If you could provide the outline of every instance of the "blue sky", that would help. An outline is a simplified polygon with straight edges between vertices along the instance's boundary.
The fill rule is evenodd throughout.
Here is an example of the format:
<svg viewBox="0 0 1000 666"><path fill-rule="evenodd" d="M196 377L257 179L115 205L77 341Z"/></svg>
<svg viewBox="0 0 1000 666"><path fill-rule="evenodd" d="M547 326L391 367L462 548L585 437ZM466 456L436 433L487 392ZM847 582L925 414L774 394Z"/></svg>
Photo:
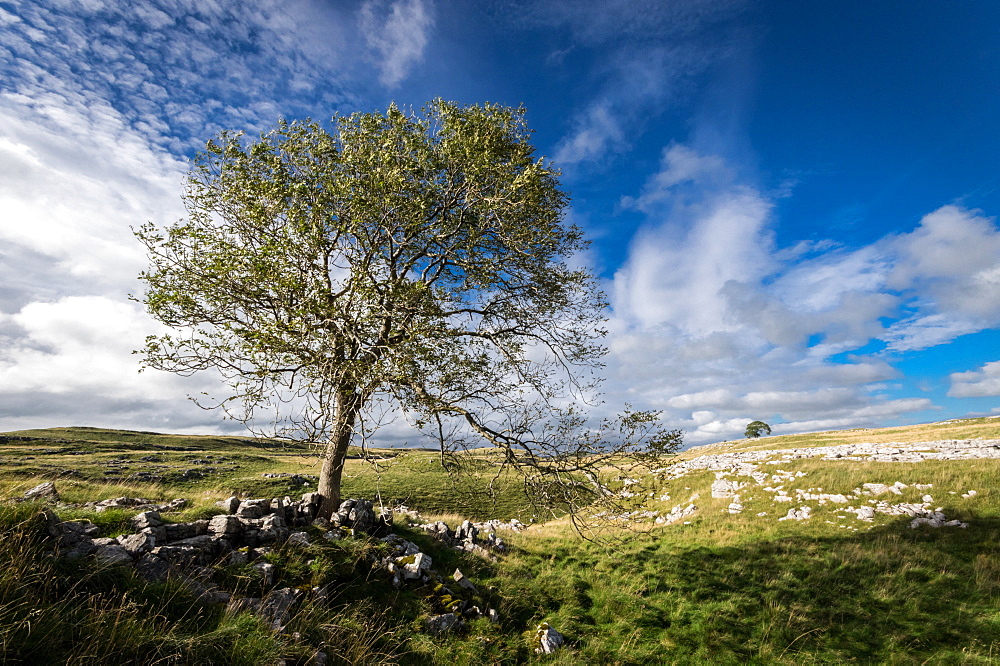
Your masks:
<svg viewBox="0 0 1000 666"><path fill-rule="evenodd" d="M148 220L165 225L183 216L180 198L188 158L220 129L266 130L278 117L328 119L332 114L383 109L391 102L416 107L437 96L465 103L525 105L537 147L560 167L573 203L567 217L585 229L594 245L576 260L598 273L610 298L606 406L655 408L693 444L737 438L751 419L768 421L777 433L911 423L1000 413L1000 78L1000 3L986 2L525 1L368 0L364 2L180 0L132 3L91 0L0 1L0 430L73 424L193 432L228 432L235 426L185 400L186 395L216 390L215 379L141 372L131 350L158 327L130 300L146 260L128 229ZM413 439L403 423L386 429L387 442Z"/></svg>

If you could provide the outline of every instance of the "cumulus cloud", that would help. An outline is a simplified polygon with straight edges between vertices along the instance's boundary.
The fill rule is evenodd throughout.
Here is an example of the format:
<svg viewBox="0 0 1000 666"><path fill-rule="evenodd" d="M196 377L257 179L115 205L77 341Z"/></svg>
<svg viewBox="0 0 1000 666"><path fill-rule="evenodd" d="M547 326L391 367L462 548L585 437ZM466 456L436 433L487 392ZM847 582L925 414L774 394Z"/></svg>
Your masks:
<svg viewBox="0 0 1000 666"><path fill-rule="evenodd" d="M993 361L985 364L977 370L950 374L951 387L947 394L952 397L977 397L1000 396L1000 361Z"/></svg>
<svg viewBox="0 0 1000 666"><path fill-rule="evenodd" d="M0 232L5 260L0 270L9 291L4 296L5 306L22 305L36 297L66 292L115 293L120 297L135 287L134 279L146 262L128 227L152 220L166 222L182 214L179 195L184 165L171 155L154 149L123 121L121 116L105 105L77 104L70 100L54 98L28 99L20 95L0 94L0 168L10 175L0 187L0 208L3 212Z"/></svg>
<svg viewBox="0 0 1000 666"><path fill-rule="evenodd" d="M184 379L163 373L138 373L132 350L140 347L146 335L158 330L134 304L102 296L70 296L51 302L33 302L14 314L0 316L0 339L4 339L4 351L0 358L0 421L5 428L14 429L57 424L63 425L80 424L115 427L131 426L140 428L161 427L172 431L231 432L242 428L210 417L184 398L187 394L215 388L216 381L210 377Z"/></svg>
<svg viewBox="0 0 1000 666"><path fill-rule="evenodd" d="M996 308L997 291L990 282L1000 270L1000 235L990 217L950 204L926 215L912 232L885 237L867 246L849 248L825 241L788 248L776 247L772 230L773 206L767 195L737 179L735 171L722 159L675 143L664 150L661 166L636 196L622 198L623 207L645 212L647 222L634 238L627 260L611 281L611 298L613 310L609 393L625 396L635 405L664 410L667 420L687 428L691 443L741 435L748 420L778 421L775 432L873 425L935 407L928 398L895 397L886 382L898 376L893 355L937 344L999 324ZM993 366L975 372L953 375L952 396L986 395L997 383ZM874 342L884 351L859 353Z"/></svg>
<svg viewBox="0 0 1000 666"><path fill-rule="evenodd" d="M620 145L624 142L625 136L618 120L613 114L606 103L599 102L593 105L580 117L576 121L576 128L573 134L562 141L556 150L555 159L557 163L568 164L597 159L606 153L611 146Z"/></svg>
<svg viewBox="0 0 1000 666"><path fill-rule="evenodd" d="M410 70L422 60L433 23L431 7L422 0L397 0L386 7L386 3L371 0L363 5L359 11L361 30L367 45L377 56L381 82L388 87L395 87L409 74Z"/></svg>
<svg viewBox="0 0 1000 666"><path fill-rule="evenodd" d="M892 326L887 337L892 348L901 351L919 349L947 342L959 336L1000 324L1000 230L993 219L976 210L967 210L955 205L947 205L925 216L914 231L894 238L889 242L896 260L886 277L888 287L914 296L918 310L913 316L901 320Z"/></svg>
<svg viewBox="0 0 1000 666"><path fill-rule="evenodd" d="M720 295L725 286L733 280L760 280L770 272L768 257L772 240L768 225L771 206L758 192L744 186L725 184L707 197L666 200L669 189L703 178L716 179L725 168L720 159L696 157L687 147L674 146L665 151L661 172L650 179L641 197L627 200L626 205L639 207L655 216L662 212L663 223L647 225L637 233L632 243L628 260L614 277L614 308L616 317L635 322L643 328L668 323L690 334L705 334L730 328L724 299ZM654 212L653 205L658 202L665 205Z"/></svg>

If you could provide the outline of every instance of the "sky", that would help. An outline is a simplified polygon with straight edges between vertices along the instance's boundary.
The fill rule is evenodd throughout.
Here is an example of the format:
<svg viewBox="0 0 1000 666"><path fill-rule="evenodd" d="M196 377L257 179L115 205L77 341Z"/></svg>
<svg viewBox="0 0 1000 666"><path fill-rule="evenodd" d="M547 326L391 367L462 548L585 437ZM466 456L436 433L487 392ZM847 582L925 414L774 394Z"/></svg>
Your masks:
<svg viewBox="0 0 1000 666"><path fill-rule="evenodd" d="M221 391L214 377L139 371L138 349L146 335L163 331L134 300L147 260L131 229L147 222L165 226L183 217L182 184L192 156L221 130L267 131L279 118L328 120L335 114L421 106L431 99L524 106L538 152L555 162L572 203L566 214L593 242L576 260L597 274L610 300L603 409L654 409L692 445L740 438L749 420L767 421L775 434L927 422L1000 413L1000 44L1000 2L648 0L398 0L265 2L252 0L0 0L0 430L79 425L190 433L241 433L242 426L196 406L187 396ZM383 443L419 441L398 423L384 431Z"/></svg>

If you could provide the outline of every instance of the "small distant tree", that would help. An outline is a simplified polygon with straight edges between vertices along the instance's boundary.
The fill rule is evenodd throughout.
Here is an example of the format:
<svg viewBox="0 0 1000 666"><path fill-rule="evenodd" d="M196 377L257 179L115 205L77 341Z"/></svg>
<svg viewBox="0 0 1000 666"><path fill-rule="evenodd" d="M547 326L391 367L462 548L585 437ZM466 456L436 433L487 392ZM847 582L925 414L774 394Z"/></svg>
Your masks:
<svg viewBox="0 0 1000 666"><path fill-rule="evenodd" d="M314 122L284 122L255 140L238 133L221 133L195 159L184 197L188 217L162 230L147 224L135 232L147 250L151 267L140 276L148 288L140 299L151 315L175 332L146 338L144 366L184 374L215 369L229 386L224 394L199 398L199 405L221 408L260 434L315 443L321 447L321 516L337 509L347 447L375 430L385 402L439 441L443 462L468 447L488 444L497 448L495 479L508 470L519 470L530 495L547 506L573 510L592 500L611 497L606 474L618 465L653 463L681 446L680 432L661 428L657 412L629 411L594 424L578 406L580 396L594 396L594 373L601 365L605 299L591 274L566 262L587 245L579 229L562 220L568 202L551 164L534 156L522 110L490 105L463 107L437 99L418 115L391 106L386 113L360 113L335 119L332 133Z"/></svg>
<svg viewBox="0 0 1000 666"><path fill-rule="evenodd" d="M760 438L759 437L771 434L771 428L767 423L760 421L752 421L747 426L745 432L745 437L748 438Z"/></svg>

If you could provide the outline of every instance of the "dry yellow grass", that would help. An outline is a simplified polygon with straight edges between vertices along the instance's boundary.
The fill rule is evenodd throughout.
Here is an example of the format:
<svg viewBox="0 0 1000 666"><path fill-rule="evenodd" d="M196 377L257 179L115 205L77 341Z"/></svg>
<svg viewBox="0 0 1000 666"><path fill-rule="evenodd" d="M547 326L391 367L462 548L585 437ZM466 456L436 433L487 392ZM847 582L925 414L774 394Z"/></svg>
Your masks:
<svg viewBox="0 0 1000 666"><path fill-rule="evenodd" d="M986 439L1000 439L1000 416L952 420L933 423L881 428L867 428L774 436L755 439L744 439L693 447L681 453L679 459L690 459L698 456L740 450L759 450L827 446L843 444L878 443L902 443L943 440Z"/></svg>

